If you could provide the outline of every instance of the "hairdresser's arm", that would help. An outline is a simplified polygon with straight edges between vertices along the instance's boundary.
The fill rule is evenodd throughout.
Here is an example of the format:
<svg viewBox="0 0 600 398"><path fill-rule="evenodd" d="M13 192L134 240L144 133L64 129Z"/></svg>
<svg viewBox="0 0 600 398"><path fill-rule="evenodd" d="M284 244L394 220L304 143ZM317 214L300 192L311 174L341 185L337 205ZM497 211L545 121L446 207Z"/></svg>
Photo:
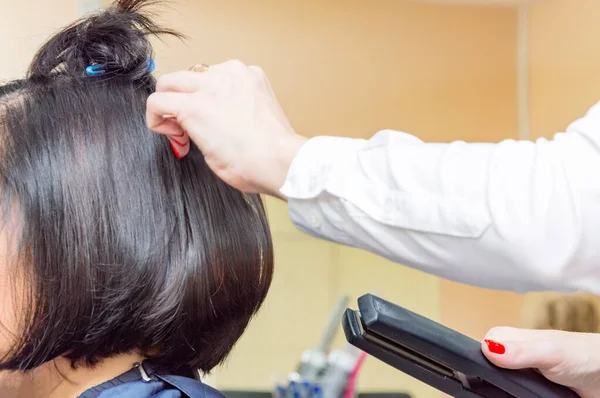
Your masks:
<svg viewBox="0 0 600 398"><path fill-rule="evenodd" d="M476 285L520 291L543 289L582 289L600 293L600 251L598 247L600 232L600 104L590 110L587 116L572 124L566 133L556 135L552 141L525 142L507 141L497 144L439 144L425 143L410 135L392 131L381 132L368 141L351 139L318 137L311 140L301 149L293 161L281 193L288 197L290 215L299 228L313 235L366 249L400 263L448 278Z"/></svg>
<svg viewBox="0 0 600 398"><path fill-rule="evenodd" d="M249 191L280 195L288 198L291 218L300 229L318 237L366 249L400 263L448 278L476 285L517 291L579 289L600 293L600 251L597 244L600 233L600 150L600 107L593 108L586 117L574 123L565 134L559 134L551 141L524 142L506 141L499 144L430 144L404 133L385 130L369 140L321 137L306 141L295 134L280 108L263 73L258 69L247 68L238 63L225 63L203 74L184 72L166 76L159 84L159 92L149 100L149 124L152 129L173 137L186 131L204 153L208 163L219 176L235 187ZM178 121L163 122L157 115L174 114Z"/></svg>

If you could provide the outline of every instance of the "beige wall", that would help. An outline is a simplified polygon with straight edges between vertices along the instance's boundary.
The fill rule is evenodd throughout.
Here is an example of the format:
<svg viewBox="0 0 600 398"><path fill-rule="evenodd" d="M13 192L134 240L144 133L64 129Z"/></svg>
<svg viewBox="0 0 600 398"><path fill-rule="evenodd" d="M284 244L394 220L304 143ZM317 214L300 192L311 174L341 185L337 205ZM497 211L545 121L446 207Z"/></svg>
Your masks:
<svg viewBox="0 0 600 398"><path fill-rule="evenodd" d="M0 0L0 81L22 77L28 64L37 48L50 33L80 16L81 9L79 0L54 0L50 1L30 0L13 1L9 0Z"/></svg>
<svg viewBox="0 0 600 398"><path fill-rule="evenodd" d="M554 132L563 131L570 122L583 115L589 107L600 100L600 51L598 51L597 39L600 35L600 24L597 19L600 14L600 2L596 0L546 0L534 4L531 9L530 25L531 35L530 73L531 77L531 118L533 137L551 137Z"/></svg>
<svg viewBox="0 0 600 398"><path fill-rule="evenodd" d="M328 134L367 137L384 128L394 128L412 132L427 140L446 141L458 139L482 141L493 141L516 136L517 129L515 93L516 11L508 8L455 7L419 4L397 0L349 0L341 1L301 0L280 1L276 0L177 0L161 13L163 19L190 37L186 44L170 39L157 45L158 72L184 68L200 62L215 63L234 57L260 65L266 70L280 99L298 131L307 135ZM276 376L283 376L294 368L303 350L316 344L331 307L339 294L348 293L356 296L373 291L436 320L440 320L472 336L480 336L490 325L514 323L520 302L516 296L466 287L417 272L365 253L316 240L301 234L290 224L284 205L270 200L268 204L276 247L277 268L275 280L267 302L225 366L214 373L219 388L268 388ZM0 76L16 76L22 70L34 47L49 31L74 18L79 10L66 0L51 3L29 0L13 15L0 16L2 35L13 39L0 41L2 54L12 54L11 62L2 62ZM433 390L369 358L360 382L365 390L407 390L419 398L437 396ZM33 21L29 9L39 13L35 36L21 21ZM60 17L45 18L58 7L64 9Z"/></svg>

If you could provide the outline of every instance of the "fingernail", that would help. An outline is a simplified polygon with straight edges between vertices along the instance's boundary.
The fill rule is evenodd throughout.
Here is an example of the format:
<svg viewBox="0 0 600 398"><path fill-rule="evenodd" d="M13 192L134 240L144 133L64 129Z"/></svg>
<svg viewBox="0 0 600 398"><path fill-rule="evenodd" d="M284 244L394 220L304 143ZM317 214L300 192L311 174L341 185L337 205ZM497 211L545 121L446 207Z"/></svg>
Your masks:
<svg viewBox="0 0 600 398"><path fill-rule="evenodd" d="M180 147L184 147L188 143L187 141L183 143L179 141L172 137L171 138L171 142L176 144L180 146Z"/></svg>
<svg viewBox="0 0 600 398"><path fill-rule="evenodd" d="M182 157L178 149L173 142L170 142L171 147L173 152L177 158L177 159L181 159Z"/></svg>
<svg viewBox="0 0 600 398"><path fill-rule="evenodd" d="M484 341L486 344L490 352L501 355L505 354L506 351L505 346L495 341L486 339Z"/></svg>

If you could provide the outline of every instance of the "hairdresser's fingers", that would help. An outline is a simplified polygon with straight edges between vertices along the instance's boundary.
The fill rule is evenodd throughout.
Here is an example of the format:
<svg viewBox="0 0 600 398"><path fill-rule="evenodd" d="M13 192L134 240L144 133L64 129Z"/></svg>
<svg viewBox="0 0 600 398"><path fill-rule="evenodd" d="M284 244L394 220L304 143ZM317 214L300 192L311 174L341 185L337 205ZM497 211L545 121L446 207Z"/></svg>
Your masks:
<svg viewBox="0 0 600 398"><path fill-rule="evenodd" d="M176 151L178 135L184 131L204 155L206 163L217 176L235 188L248 192L265 193L280 197L279 189L285 181L292 159L306 140L295 132L283 111L262 69L247 66L236 59L193 72L176 72L162 78L155 93L149 98L147 114L149 129L168 135ZM179 126L164 121L165 115L170 116ZM180 144L184 151L189 143L184 142Z"/></svg>
<svg viewBox="0 0 600 398"><path fill-rule="evenodd" d="M150 129L156 133L165 135L169 137L173 137L179 139L188 135L185 131L175 119L167 118L163 118L163 122Z"/></svg>
<svg viewBox="0 0 600 398"><path fill-rule="evenodd" d="M166 92L189 93L199 91L207 79L207 75L208 74L188 71L181 71L177 72L162 75L157 81L156 92Z"/></svg>
<svg viewBox="0 0 600 398"><path fill-rule="evenodd" d="M151 131L168 136L173 151L177 158L181 159L188 154L190 147L190 139L179 120L185 110L188 103L186 96L176 93L154 93L148 98L147 107L147 125Z"/></svg>
<svg viewBox="0 0 600 398"><path fill-rule="evenodd" d="M171 144L172 149L174 153L178 158L182 158L188 154L190 147L190 139L188 135L180 126L175 120L170 119L166 119L163 123L153 129L156 133L163 134L167 136Z"/></svg>
<svg viewBox="0 0 600 398"><path fill-rule="evenodd" d="M190 147L190 139L188 135L180 126L176 120L167 118L160 124L154 127L153 131L157 133L166 135L169 140L173 151L177 158L181 159L188 154Z"/></svg>
<svg viewBox="0 0 600 398"><path fill-rule="evenodd" d="M174 93L154 93L147 99L146 120L148 128L155 132L167 119L172 119L178 120L182 114L187 108L189 104L188 96L186 94ZM168 127L172 127L171 123Z"/></svg>
<svg viewBox="0 0 600 398"><path fill-rule="evenodd" d="M527 330L511 328L495 328L489 331L482 345L482 350L485 356L494 364L503 368L513 369L536 368L546 377L555 382L576 389L582 397L600 397L600 335L596 334L577 333L549 330Z"/></svg>
<svg viewBox="0 0 600 398"><path fill-rule="evenodd" d="M180 71L167 74L160 77L157 82L156 92L164 92L193 93L198 91L211 85L219 85L222 76L226 74L235 74L242 73L248 69L250 69L261 76L266 76L260 67L255 66L247 67L240 61L236 60L231 60L219 64L213 65L201 72L193 71Z"/></svg>
<svg viewBox="0 0 600 398"><path fill-rule="evenodd" d="M189 153L190 147L190 139L186 136L181 138L177 138L169 137L170 142L172 150L176 157L180 159L184 157Z"/></svg>
<svg viewBox="0 0 600 398"><path fill-rule="evenodd" d="M157 132L166 135L170 143L172 150L176 157L180 159L184 157L189 153L190 147L190 139L188 135L184 132L172 125L172 129L166 129L165 127L177 123L171 122L167 122L159 127L161 128L154 129ZM181 131L178 135L173 133L177 131Z"/></svg>

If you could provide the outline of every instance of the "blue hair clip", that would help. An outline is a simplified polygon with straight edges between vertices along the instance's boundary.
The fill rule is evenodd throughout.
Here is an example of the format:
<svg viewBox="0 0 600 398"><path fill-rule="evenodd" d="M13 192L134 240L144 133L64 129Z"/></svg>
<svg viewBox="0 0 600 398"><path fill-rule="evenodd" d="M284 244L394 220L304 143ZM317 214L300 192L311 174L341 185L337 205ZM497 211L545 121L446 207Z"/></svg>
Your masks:
<svg viewBox="0 0 600 398"><path fill-rule="evenodd" d="M96 64L86 67L85 71L86 75L91 77L96 76L102 75L106 73L105 65L103 64ZM152 58L148 57L147 60L149 74L155 71L156 67L155 61Z"/></svg>
<svg viewBox="0 0 600 398"><path fill-rule="evenodd" d="M149 56L147 60L148 62L148 67L149 73L151 73L155 71L156 67L155 61L151 58Z"/></svg>
<svg viewBox="0 0 600 398"><path fill-rule="evenodd" d="M91 65L87 67L86 66L85 72L87 76L98 76L103 74L106 73L105 66L102 64L94 64L96 65Z"/></svg>

